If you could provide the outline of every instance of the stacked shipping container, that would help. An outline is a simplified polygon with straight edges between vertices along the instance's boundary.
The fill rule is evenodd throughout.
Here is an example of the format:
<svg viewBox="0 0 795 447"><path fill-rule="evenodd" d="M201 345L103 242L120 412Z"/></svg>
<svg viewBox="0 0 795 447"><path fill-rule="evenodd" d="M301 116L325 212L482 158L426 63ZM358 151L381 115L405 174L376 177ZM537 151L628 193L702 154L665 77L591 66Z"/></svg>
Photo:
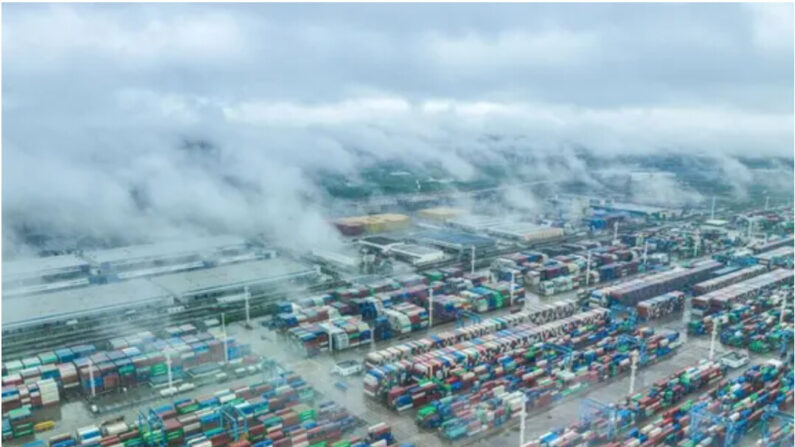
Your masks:
<svg viewBox="0 0 795 447"><path fill-rule="evenodd" d="M643 301L637 304L636 308L639 316L645 320L652 320L662 318L672 314L683 310L685 302L685 296L683 292L675 291L647 300Z"/></svg>
<svg viewBox="0 0 795 447"><path fill-rule="evenodd" d="M653 274L612 286L603 288L593 292L598 297L602 297L626 306L634 306L640 301L686 287L710 277L710 273L723 266L715 261L709 260L698 264L688 269L682 269Z"/></svg>
<svg viewBox="0 0 795 447"><path fill-rule="evenodd" d="M781 269L777 269L772 271L697 297L692 300L693 309L699 309L705 316L723 309L728 309L733 305L747 298L754 297L765 290L792 283L795 273L791 270Z"/></svg>

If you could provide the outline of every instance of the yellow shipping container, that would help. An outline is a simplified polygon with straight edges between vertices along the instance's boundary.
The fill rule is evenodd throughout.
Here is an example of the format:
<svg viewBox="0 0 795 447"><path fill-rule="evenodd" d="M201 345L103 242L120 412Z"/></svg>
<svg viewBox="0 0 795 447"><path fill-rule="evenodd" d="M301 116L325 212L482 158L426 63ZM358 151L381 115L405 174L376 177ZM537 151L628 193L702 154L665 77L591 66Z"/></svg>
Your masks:
<svg viewBox="0 0 795 447"><path fill-rule="evenodd" d="M55 425L54 421L44 421L42 422L36 423L33 427L35 432L41 432L51 430L53 429Z"/></svg>

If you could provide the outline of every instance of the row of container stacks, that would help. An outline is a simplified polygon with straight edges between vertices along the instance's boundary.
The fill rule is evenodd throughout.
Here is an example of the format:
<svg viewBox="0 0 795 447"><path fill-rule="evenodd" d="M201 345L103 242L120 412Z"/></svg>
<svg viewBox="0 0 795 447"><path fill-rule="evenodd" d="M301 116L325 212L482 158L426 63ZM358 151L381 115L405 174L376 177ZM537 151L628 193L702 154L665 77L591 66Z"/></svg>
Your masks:
<svg viewBox="0 0 795 447"><path fill-rule="evenodd" d="M11 417L11 412L22 409L27 412L44 407L52 407L57 406L60 402L60 395L58 383L53 378L48 378L33 383L25 384L14 384L4 385L2 389L2 412L4 417Z"/></svg>
<svg viewBox="0 0 795 447"><path fill-rule="evenodd" d="M696 284L692 286L692 290L695 295L705 294L759 275L768 271L765 267L757 265L737 270L726 275L721 275L711 279Z"/></svg>
<svg viewBox="0 0 795 447"><path fill-rule="evenodd" d="M402 303L393 306L391 309L384 309L384 314L389 322L391 327L399 334L404 334L428 328L429 322L428 312L423 308L413 304L407 303Z"/></svg>
<svg viewBox="0 0 795 447"><path fill-rule="evenodd" d="M79 358L88 357L98 351L94 344L82 344L57 349L40 353L37 355L17 360L7 361L2 364L2 375L19 373L26 369L61 363L69 363ZM151 331L142 331L132 335L110 339L108 343L112 351L130 347L141 347L159 340ZM195 335L198 331L194 325L186 324L178 327L166 327L163 332L168 338Z"/></svg>
<svg viewBox="0 0 795 447"><path fill-rule="evenodd" d="M338 308L330 305L324 305L314 308L309 308L303 309L296 306L290 312L280 313L273 317L274 322L277 329L283 330L307 324L321 322L332 319L339 318L342 316Z"/></svg>
<svg viewBox="0 0 795 447"><path fill-rule="evenodd" d="M637 304L636 309L639 316L646 321L660 319L683 310L685 303L685 293L678 291L674 291L641 302Z"/></svg>
<svg viewBox="0 0 795 447"><path fill-rule="evenodd" d="M68 447L78 445L91 445L137 447L145 445L158 445L204 447L267 447L293 447L313 445L359 447L384 447L396 445L389 426L382 423L369 427L365 436L341 440L344 434L356 428L360 423L342 407L332 402L321 403L313 409L314 391L299 377L292 373L283 373L274 379L233 389L222 390L210 396L181 400L150 410L143 419L139 415L138 424L127 424L124 420L99 426L84 427L73 433L66 433L52 437L47 444L40 441L35 447Z"/></svg>
<svg viewBox="0 0 795 447"><path fill-rule="evenodd" d="M795 253L795 249L791 246L785 246L770 251L758 254L756 257L757 262L761 265L770 268L778 266L785 267L792 267L793 260L793 256Z"/></svg>
<svg viewBox="0 0 795 447"><path fill-rule="evenodd" d="M621 445L628 446L653 446L671 443L684 447L705 446L723 446L728 435L736 442L740 436L756 427L767 407L771 405L781 409L791 411L793 399L793 373L791 367L773 359L763 365L756 365L749 368L740 376L730 380L723 379L714 390L691 403L686 403L665 413L661 419L653 422L639 430L631 432L629 438ZM734 426L730 433L727 425L716 420L703 420L696 431L690 425L690 409L711 413L732 421Z"/></svg>
<svg viewBox="0 0 795 447"><path fill-rule="evenodd" d="M781 269L777 269L751 278L694 298L692 300L692 308L698 311L694 314L707 315L722 310L729 309L733 305L738 303L746 299L754 297L766 290L792 283L795 273L791 270Z"/></svg>
<svg viewBox="0 0 795 447"><path fill-rule="evenodd" d="M384 310L389 309L406 315L412 320L416 320L417 309L404 305L409 303L428 309L429 291L433 290L435 304L442 295L454 295L464 300L460 304L449 301L462 301L456 298L440 298L444 306L433 310L440 311L433 316L446 321L458 318L458 310L472 310L476 312L486 312L504 307L510 302L511 284L504 282L489 283L485 275L470 275L474 279L465 279L455 275L461 274L460 269L443 269L433 272L429 277L445 280L428 283L428 277L419 275L411 275L393 280L376 288L368 287L354 287L337 291L333 294L301 300L302 305L283 302L274 307L277 314L272 321L275 328L283 330L309 323L316 323L346 315L357 315L367 320L373 320L384 316L393 325L391 332L404 333L405 325L397 322L405 319ZM514 303L521 303L524 298L524 289L519 285L513 284ZM414 330L424 328L414 321Z"/></svg>
<svg viewBox="0 0 795 447"><path fill-rule="evenodd" d="M504 423L508 419L482 416L493 412L497 415L504 413L510 414L506 405L494 406L500 402L492 397L492 390L525 393L528 407L537 409L586 388L589 384L606 380L628 371L630 364L628 353L629 348L639 342L646 342L654 359L670 354L669 343L677 338L678 334L659 335L647 330L634 334L632 343L618 338L614 334L597 329L587 339L592 348L582 351L575 351L571 360L550 345L541 343L526 349L513 350L498 358L496 366L492 367L485 363L474 371L471 378L465 379L476 383L474 391L464 394L455 394L446 389L446 397L435 400L419 410L416 421L421 428L439 428L439 432L446 440L472 436ZM459 372L455 371L445 379L445 386L455 385L462 381ZM566 338L554 341L554 346L571 346ZM458 389L474 388L466 384Z"/></svg>
<svg viewBox="0 0 795 447"><path fill-rule="evenodd" d="M380 293L370 297L348 299L348 302L338 301L331 304L335 309L324 306L317 308L308 313L295 304L284 303L279 305L277 310L290 311L278 314L275 318L277 328L287 329L287 336L310 356L329 349L329 330L329 323L333 326L341 320L349 320L356 317L347 316L321 320L326 316L348 313L360 314L373 320L373 328L377 339L385 339L397 334L403 334L428 328L430 316L426 310L429 299L429 289L433 288L441 292L446 285L442 283L424 284L424 278L418 277L416 285L394 291L390 293ZM433 301L435 322L451 321L460 317L462 311L486 312L507 306L510 302L511 289L509 283L484 283L484 286L464 290L455 296L443 295L435 295ZM350 343L332 344L331 349L338 350L359 345L354 339L364 340L354 334ZM524 289L517 285L513 285L514 303L523 303ZM303 321L311 321L315 324L297 324Z"/></svg>
<svg viewBox="0 0 795 447"><path fill-rule="evenodd" d="M695 319L691 318L687 327L688 334L695 335L700 335L711 334L713 325L717 323L721 327L745 321L752 317L769 309L779 306L782 299L786 299L785 295L776 294L771 296L751 299L742 304L733 306L731 309L719 311L710 315Z"/></svg>
<svg viewBox="0 0 795 447"><path fill-rule="evenodd" d="M335 351L347 349L371 342L372 336L370 326L357 317L346 316L329 320L322 323L315 323L292 328L287 331L287 336L294 346L304 354L310 356L331 350Z"/></svg>
<svg viewBox="0 0 795 447"><path fill-rule="evenodd" d="M789 423L783 423L768 428L768 435L766 439L759 439L756 444L757 447L784 447L793 445L793 437L795 434L793 424Z"/></svg>
<svg viewBox="0 0 795 447"><path fill-rule="evenodd" d="M643 277L600 289L592 293L598 297L602 297L606 300L628 306L634 306L641 301L676 290L681 290L693 284L704 280L710 277L712 272L723 266L720 262L708 260L697 264L691 268L674 270L652 274Z"/></svg>
<svg viewBox="0 0 795 447"><path fill-rule="evenodd" d="M591 445L608 443L610 416L614 417L618 429L623 428L636 423L640 423L662 412L681 401L688 395L714 386L725 376L726 367L714 362L705 362L696 366L684 369L656 382L645 394L641 393L616 401L612 411L586 415L580 422L564 428L553 430L525 444L521 447L573 447L579 445Z"/></svg>
<svg viewBox="0 0 795 447"><path fill-rule="evenodd" d="M533 352L539 348L536 344L551 340L576 348L594 343L608 334L607 320L595 313L588 315L583 315L538 327L510 330L465 342L446 348L415 356L410 360L405 360L369 370L364 381L364 392L369 396L383 401L393 409L406 409L426 402L421 399L434 398L427 392L457 392L472 384L477 377L490 380L505 373L504 369L495 368L498 358L503 357L509 351L523 356L532 346ZM437 383L414 385L430 378L451 381L445 385ZM467 375L472 371L476 375Z"/></svg>
<svg viewBox="0 0 795 447"><path fill-rule="evenodd" d="M445 331L429 337L404 343L374 352L368 353L365 359L366 366L370 368L424 353L434 349L469 340L520 325L529 323L539 325L569 317L575 314L579 310L576 302L572 300L562 300L554 303L529 305L521 312L500 317L490 318L478 323L450 331Z"/></svg>
<svg viewBox="0 0 795 447"><path fill-rule="evenodd" d="M795 240L792 236L775 240L771 240L766 243L751 245L750 247L754 253L761 253L773 250L782 247L788 246L792 246Z"/></svg>
<svg viewBox="0 0 795 447"><path fill-rule="evenodd" d="M487 359L491 359L509 349L516 349L557 337L561 337L573 332L578 328L589 326L605 326L609 320L609 313L602 310L595 310L541 326L525 325L466 341L450 346L421 354L392 363L370 369L364 377L364 393L378 400L386 401L389 393L393 388L406 386L418 381L432 377L443 376L452 368L461 365L472 366ZM398 395L406 393L400 391Z"/></svg>
<svg viewBox="0 0 795 447"><path fill-rule="evenodd" d="M98 394L118 391L123 387L129 388L142 384L161 384L167 381L166 353L170 354L172 375L176 381L195 373L206 373L207 368L217 368L217 363L225 361L224 342L208 333L200 333L195 335L185 335L164 340L151 337L132 339L140 344L107 351L95 351L92 345L68 349L59 349L56 356L66 360L62 363L53 363L18 369L18 362L7 362L2 380L3 390L3 412L30 404L32 409L38 408L38 398L42 399L41 405L54 404L53 399L59 400L60 394L81 390L84 395L93 391ZM250 352L249 345L238 345L233 338L229 338L227 355L230 362L248 356ZM51 382L55 384L58 394L53 394ZM37 383L49 380L44 389Z"/></svg>
<svg viewBox="0 0 795 447"><path fill-rule="evenodd" d="M503 385L497 385L497 381L484 384L480 390L470 395L444 398L424 407L417 412L416 423L423 428L438 428L440 434L444 439L453 440L474 436L478 434L503 425L512 420L516 419L521 413L521 407L524 403L524 394L521 390L507 391Z"/></svg>
<svg viewBox="0 0 795 447"><path fill-rule="evenodd" d="M785 347L789 347L792 342L793 316L791 309L786 309L783 321L781 319L781 309L775 308L749 318L742 322L721 327L720 339L723 344L739 348L746 348L753 352L760 353L765 353Z"/></svg>
<svg viewBox="0 0 795 447"><path fill-rule="evenodd" d="M608 282L636 274L638 271L639 263L636 261L630 261L626 262L614 262L607 264L605 264L597 268L598 278L598 282Z"/></svg>

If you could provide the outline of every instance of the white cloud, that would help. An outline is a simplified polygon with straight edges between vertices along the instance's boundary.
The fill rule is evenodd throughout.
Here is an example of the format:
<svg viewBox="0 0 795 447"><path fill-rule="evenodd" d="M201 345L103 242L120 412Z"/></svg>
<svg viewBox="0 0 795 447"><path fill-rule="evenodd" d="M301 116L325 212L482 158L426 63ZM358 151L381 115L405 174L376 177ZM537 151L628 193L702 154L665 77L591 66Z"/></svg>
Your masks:
<svg viewBox="0 0 795 447"><path fill-rule="evenodd" d="M754 43L764 50L788 50L791 54L793 47L793 33L795 33L793 26L795 19L795 9L792 3L746 3L742 5L750 10L752 17L752 26Z"/></svg>
<svg viewBox="0 0 795 447"><path fill-rule="evenodd" d="M514 70L530 67L562 69L582 66L598 52L598 37L589 33L577 33L560 30L547 30L538 32L516 31L502 32L495 36L486 36L470 33L463 36L439 35L428 36L427 51L434 64L441 66L448 70L458 70L460 76L465 77L481 72L496 73L506 70Z"/></svg>
<svg viewBox="0 0 795 447"><path fill-rule="evenodd" d="M536 179L576 178L591 183L590 170L573 150L582 146L600 155L686 153L724 158L719 167L742 191L755 182L732 157L739 155L792 157L792 31L779 9L733 5L352 5L70 4L50 5L7 4L3 6L4 230L28 223L55 231L138 238L223 230L247 233L265 230L303 246L334 239L324 220L326 198L306 175L322 168L350 174L373 160L401 160L414 166L437 164L459 179L472 179L481 163L508 164L502 150L535 160L517 170ZM185 150L186 140L211 142L206 152ZM508 200L524 200L509 191Z"/></svg>

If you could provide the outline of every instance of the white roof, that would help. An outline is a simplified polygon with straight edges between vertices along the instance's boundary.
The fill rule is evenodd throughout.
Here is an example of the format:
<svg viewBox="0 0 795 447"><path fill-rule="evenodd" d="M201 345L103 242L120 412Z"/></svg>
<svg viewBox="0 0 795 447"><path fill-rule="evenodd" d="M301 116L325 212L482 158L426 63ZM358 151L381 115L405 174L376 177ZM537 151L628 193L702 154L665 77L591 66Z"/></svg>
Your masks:
<svg viewBox="0 0 795 447"><path fill-rule="evenodd" d="M455 226L469 227L475 229L481 229L492 226L505 223L506 222L504 218L484 215L468 215L448 220L448 223Z"/></svg>
<svg viewBox="0 0 795 447"><path fill-rule="evenodd" d="M594 206L605 208L617 210L636 212L645 213L650 213L663 212L667 210L659 207L652 206L635 204L631 203L623 203L615 202L611 204L601 205L596 205Z"/></svg>
<svg viewBox="0 0 795 447"><path fill-rule="evenodd" d="M703 223L706 225L715 226L724 226L728 224L728 221L719 219L709 219L711 220L707 220Z"/></svg>
<svg viewBox="0 0 795 447"><path fill-rule="evenodd" d="M3 298L2 303L2 322L4 329L11 325L34 324L32 323L60 320L109 311L118 308L127 308L169 299L169 294L161 288L145 280L140 279L102 285L97 285L43 294L31 295L15 298Z"/></svg>
<svg viewBox="0 0 795 447"><path fill-rule="evenodd" d="M416 256L420 256L432 254L443 254L443 252L436 248L421 245L411 244L402 244L395 246L391 249L393 252L404 253L408 255Z"/></svg>
<svg viewBox="0 0 795 447"><path fill-rule="evenodd" d="M249 285L283 281L296 277L315 274L315 270L307 265L284 259L268 259L227 265L218 267L152 277L150 281L173 293L177 297L193 294Z"/></svg>
<svg viewBox="0 0 795 447"><path fill-rule="evenodd" d="M96 251L84 253L84 257L96 264L119 262L140 259L155 259L216 250L227 247L245 245L245 239L236 236L226 235L222 236L159 243L136 245Z"/></svg>
<svg viewBox="0 0 795 447"><path fill-rule="evenodd" d="M23 277L32 277L55 272L62 270L68 270L77 269L88 265L88 262L75 256L76 255L63 255L22 259L2 262L3 279L13 279Z"/></svg>

